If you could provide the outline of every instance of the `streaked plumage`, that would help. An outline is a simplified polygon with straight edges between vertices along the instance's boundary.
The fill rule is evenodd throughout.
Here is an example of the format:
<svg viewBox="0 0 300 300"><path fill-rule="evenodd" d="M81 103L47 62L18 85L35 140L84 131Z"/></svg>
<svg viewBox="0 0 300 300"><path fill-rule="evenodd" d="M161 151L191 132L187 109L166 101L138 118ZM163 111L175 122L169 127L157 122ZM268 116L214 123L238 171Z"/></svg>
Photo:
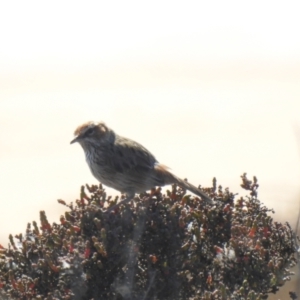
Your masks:
<svg viewBox="0 0 300 300"><path fill-rule="evenodd" d="M75 138L70 143L79 142L84 150L87 162L93 175L102 183L119 191L127 194L127 198L132 198L135 193L143 192L157 186L163 186L169 184L176 183L206 200L211 202L211 199L200 190L194 186L182 180L170 172L167 167L159 163L153 155L144 147L138 143L130 139L117 135L114 131L109 128L102 122L97 123L89 122L78 127L75 131Z"/></svg>

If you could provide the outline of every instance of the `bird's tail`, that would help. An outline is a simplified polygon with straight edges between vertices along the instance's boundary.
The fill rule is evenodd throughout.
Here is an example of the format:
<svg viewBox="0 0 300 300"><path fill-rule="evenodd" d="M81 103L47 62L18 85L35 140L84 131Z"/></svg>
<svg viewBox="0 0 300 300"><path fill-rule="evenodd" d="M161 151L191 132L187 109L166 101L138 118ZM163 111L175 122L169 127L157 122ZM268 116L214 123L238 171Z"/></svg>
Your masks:
<svg viewBox="0 0 300 300"><path fill-rule="evenodd" d="M197 187L191 184L186 181L179 178L175 175L169 171L167 167L161 164L158 164L155 166L156 174L159 174L160 178L163 178L164 184L166 184L175 183L184 188L190 191L203 199L209 203L213 203L212 199L209 197Z"/></svg>
<svg viewBox="0 0 300 300"><path fill-rule="evenodd" d="M188 190L200 197L209 203L213 203L212 199L208 196L202 191L198 188L190 183L175 176L174 176L179 186L183 187Z"/></svg>

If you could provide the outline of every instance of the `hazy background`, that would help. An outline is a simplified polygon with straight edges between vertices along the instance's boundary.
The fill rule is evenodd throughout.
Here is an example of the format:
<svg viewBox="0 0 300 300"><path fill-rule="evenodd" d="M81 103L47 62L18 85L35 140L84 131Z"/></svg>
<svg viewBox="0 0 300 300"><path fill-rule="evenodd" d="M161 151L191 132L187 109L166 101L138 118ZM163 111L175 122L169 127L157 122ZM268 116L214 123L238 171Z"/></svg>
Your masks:
<svg viewBox="0 0 300 300"><path fill-rule="evenodd" d="M57 222L64 209L56 200L74 201L79 194L80 186L85 183L96 183L85 162L83 152L79 145L70 145L74 130L81 123L90 120L103 120L117 132L140 142L156 155L157 159L170 167L178 176L187 177L192 183L210 187L212 178L216 176L220 184L242 195L239 176L244 172L258 177L260 185L259 198L267 205L275 209L279 220L294 223L299 210L300 178L299 148L300 76L299 1L271 1L161 1L97 1L93 2L53 1L2 2L0 9L0 194L1 198L0 243L7 247L9 233L24 232L27 222L39 219L39 210L46 210L49 220Z"/></svg>

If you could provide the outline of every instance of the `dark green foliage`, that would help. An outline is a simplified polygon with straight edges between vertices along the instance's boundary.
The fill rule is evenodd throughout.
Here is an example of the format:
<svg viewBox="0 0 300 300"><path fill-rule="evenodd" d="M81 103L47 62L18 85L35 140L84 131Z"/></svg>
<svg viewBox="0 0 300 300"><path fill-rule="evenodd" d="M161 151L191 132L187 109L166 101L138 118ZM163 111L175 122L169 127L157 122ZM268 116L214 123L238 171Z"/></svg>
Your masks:
<svg viewBox="0 0 300 300"><path fill-rule="evenodd" d="M105 213L106 207L114 205L117 200L107 197L101 185L82 187L80 198L75 204L68 205L62 200L58 201L69 209L60 219L60 224L49 224L44 212L40 213L41 225L39 229L34 221L33 228L29 223L25 236L19 235L14 238L10 236L10 249L1 249L0 270L0 294L3 299L115 299L122 300L161 299L266 299L268 293L274 292L289 279L289 268L296 263L296 243L294 234L289 225L276 223L269 215L272 211L263 206L257 198L257 181L250 182L244 173L242 187L250 191L250 196L233 201L235 196L227 189L217 188L215 179L212 188L203 189L214 201L213 206L195 196L186 195L185 191L175 186L163 196L160 189L152 190L150 194L142 194L135 198L130 204L117 207L109 213Z"/></svg>

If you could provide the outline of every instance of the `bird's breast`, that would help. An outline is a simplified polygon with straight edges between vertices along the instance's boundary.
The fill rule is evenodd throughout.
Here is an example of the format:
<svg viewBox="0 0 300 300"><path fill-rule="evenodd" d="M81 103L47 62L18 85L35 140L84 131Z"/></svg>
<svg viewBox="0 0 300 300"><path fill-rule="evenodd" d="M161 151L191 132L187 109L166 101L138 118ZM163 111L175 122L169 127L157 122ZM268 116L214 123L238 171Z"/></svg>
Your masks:
<svg viewBox="0 0 300 300"><path fill-rule="evenodd" d="M96 179L105 185L110 186L111 186L114 181L115 174L112 172L112 168L110 168L104 153L101 151L91 150L85 152L86 157L86 161L91 171L91 172Z"/></svg>

